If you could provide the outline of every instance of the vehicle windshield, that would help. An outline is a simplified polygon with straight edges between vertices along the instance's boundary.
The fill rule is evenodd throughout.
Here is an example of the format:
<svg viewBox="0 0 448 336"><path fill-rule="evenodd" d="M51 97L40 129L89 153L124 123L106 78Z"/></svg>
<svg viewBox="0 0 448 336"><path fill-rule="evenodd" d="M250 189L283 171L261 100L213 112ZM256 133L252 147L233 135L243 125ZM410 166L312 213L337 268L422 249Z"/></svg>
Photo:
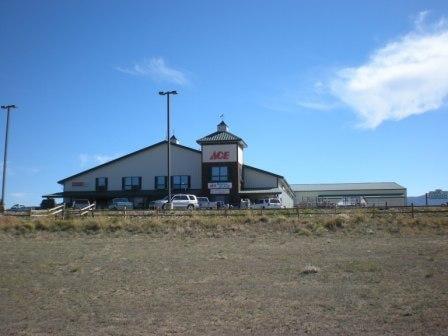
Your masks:
<svg viewBox="0 0 448 336"><path fill-rule="evenodd" d="M204 202L208 200L207 199L206 197L197 197L198 201Z"/></svg>
<svg viewBox="0 0 448 336"><path fill-rule="evenodd" d="M271 198L270 203L276 203L277 204L281 202L277 199L272 199Z"/></svg>

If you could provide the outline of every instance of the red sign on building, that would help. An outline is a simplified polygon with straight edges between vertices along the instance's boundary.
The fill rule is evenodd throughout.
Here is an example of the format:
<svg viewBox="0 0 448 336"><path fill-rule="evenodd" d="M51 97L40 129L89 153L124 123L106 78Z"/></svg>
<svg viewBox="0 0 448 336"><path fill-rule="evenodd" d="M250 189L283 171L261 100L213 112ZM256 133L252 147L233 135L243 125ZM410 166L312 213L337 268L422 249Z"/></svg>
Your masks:
<svg viewBox="0 0 448 336"><path fill-rule="evenodd" d="M230 157L230 152L228 151L214 151L210 157L209 160L228 160Z"/></svg>

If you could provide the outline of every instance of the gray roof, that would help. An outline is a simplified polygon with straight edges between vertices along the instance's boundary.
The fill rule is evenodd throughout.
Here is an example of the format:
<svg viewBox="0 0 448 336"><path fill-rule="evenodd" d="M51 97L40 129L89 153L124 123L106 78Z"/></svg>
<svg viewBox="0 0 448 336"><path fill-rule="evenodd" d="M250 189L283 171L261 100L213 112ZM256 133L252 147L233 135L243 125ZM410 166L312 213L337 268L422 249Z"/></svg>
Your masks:
<svg viewBox="0 0 448 336"><path fill-rule="evenodd" d="M247 144L239 137L229 132L225 131L217 131L197 140L197 143L200 144L222 143L240 143L243 147L247 147Z"/></svg>
<svg viewBox="0 0 448 336"><path fill-rule="evenodd" d="M394 182L368 182L366 183L334 183L312 184L291 184L291 188L295 191L299 192L302 191L332 191L355 190L385 190L405 189L404 187Z"/></svg>

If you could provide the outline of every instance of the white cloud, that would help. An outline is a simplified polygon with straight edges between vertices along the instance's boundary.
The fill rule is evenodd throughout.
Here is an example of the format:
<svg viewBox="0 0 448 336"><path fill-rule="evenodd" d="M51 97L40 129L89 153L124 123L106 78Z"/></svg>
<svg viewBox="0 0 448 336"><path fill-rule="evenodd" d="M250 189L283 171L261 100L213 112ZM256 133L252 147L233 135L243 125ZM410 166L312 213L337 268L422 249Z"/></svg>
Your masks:
<svg viewBox="0 0 448 336"><path fill-rule="evenodd" d="M87 154L83 153L78 155L78 158L80 165L81 168L85 168L89 166L92 166L102 164L112 160L121 156L123 156L121 154L117 153L109 155L107 154Z"/></svg>
<svg viewBox="0 0 448 336"><path fill-rule="evenodd" d="M358 67L345 68L338 71L336 77L330 84L332 93L343 102L355 110L361 120L361 126L367 128L375 128L387 120L400 120L410 116L424 113L440 108L444 103L448 95L448 28L445 20L443 19L429 26L424 23L429 12L421 12L415 21L415 30L389 43L373 52L366 63Z"/></svg>
<svg viewBox="0 0 448 336"><path fill-rule="evenodd" d="M154 58L147 59L140 63L136 63L130 68L116 67L116 70L127 74L139 76L145 76L149 77L155 81L172 83L180 85L187 85L189 82L185 73L181 71L168 66L163 58L159 57L152 57Z"/></svg>

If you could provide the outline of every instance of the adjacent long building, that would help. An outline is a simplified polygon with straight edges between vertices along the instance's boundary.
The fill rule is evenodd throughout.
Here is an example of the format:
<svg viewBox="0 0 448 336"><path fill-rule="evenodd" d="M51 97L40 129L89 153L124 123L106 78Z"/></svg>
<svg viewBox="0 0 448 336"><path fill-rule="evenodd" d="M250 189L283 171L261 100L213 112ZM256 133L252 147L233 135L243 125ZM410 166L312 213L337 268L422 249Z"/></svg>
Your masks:
<svg viewBox="0 0 448 336"><path fill-rule="evenodd" d="M292 186L295 196L295 205L304 205L335 204L346 201L346 205L350 202L359 202L362 198L368 206L402 206L406 205L407 191L404 187L394 182L376 182L372 183L338 183L316 184L293 184Z"/></svg>

